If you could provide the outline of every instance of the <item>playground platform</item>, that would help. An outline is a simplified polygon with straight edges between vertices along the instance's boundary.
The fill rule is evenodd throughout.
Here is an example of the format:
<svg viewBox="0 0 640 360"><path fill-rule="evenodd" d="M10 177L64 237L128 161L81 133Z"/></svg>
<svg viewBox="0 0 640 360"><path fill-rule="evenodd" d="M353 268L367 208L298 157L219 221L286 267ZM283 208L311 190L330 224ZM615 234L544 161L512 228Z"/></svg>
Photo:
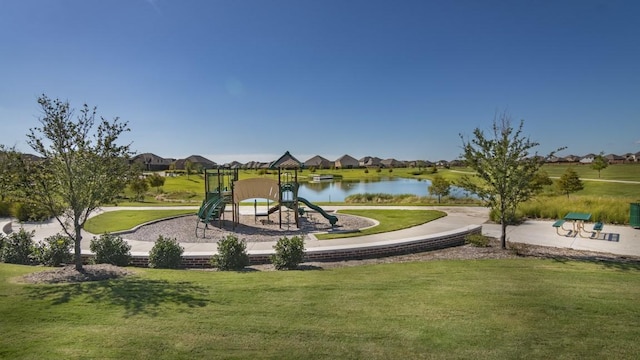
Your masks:
<svg viewBox="0 0 640 360"><path fill-rule="evenodd" d="M449 242L437 244L433 248L414 247L418 252L435 248L459 245L460 235L472 232L482 232L482 234L500 238L500 225L488 223L488 209L476 207L413 207L409 206L393 207L378 206L372 207L360 206L356 209L390 209L419 210L432 209L446 212L447 216L425 224L407 229L380 234L331 240L318 240L312 236L304 242L307 254L317 254L317 260L341 260L340 256L332 258L332 254L342 253L350 256L375 257L376 253L375 249L407 247L399 251L408 252L412 250L411 244L422 243L426 240ZM518 226L508 226L507 231L507 240L511 242L553 247L608 253L619 255L640 257L640 230L625 226L606 225L598 238L571 237L558 235L552 225L554 221L527 221ZM55 220L44 223L27 223L19 224L5 218L0 220L0 228L6 228L10 225L15 231L22 227L28 231L35 231L35 239L39 240L60 232L61 228ZM216 253L216 243L181 243L185 251L184 258L207 258ZM246 249L250 255L257 258L265 258L272 254L275 242L249 242ZM154 244L152 241L139 241L127 239L133 257L146 257ZM81 246L83 253L90 254L89 244L94 235L84 231ZM322 206L328 211L352 208L348 206ZM175 207L153 207L149 208L134 208L138 210L148 210L171 209ZM100 212L122 210L124 207L102 208ZM253 207L241 207L240 212L253 213ZM194 212L199 208L193 206Z"/></svg>

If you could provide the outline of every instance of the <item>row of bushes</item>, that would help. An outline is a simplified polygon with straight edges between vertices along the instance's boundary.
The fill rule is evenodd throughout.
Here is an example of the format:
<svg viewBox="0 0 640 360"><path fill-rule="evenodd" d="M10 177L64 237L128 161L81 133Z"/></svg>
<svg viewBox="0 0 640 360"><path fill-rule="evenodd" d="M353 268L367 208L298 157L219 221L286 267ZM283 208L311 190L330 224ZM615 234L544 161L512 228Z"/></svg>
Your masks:
<svg viewBox="0 0 640 360"><path fill-rule="evenodd" d="M7 236L0 233L0 261L7 263L34 265L57 266L73 262L72 250L74 241L69 237L59 234L46 238L42 243L34 243L33 238L34 232L29 232L22 229ZM105 263L120 266L129 266L131 246L119 236L111 234L103 234L98 238L94 237L90 243L90 250L95 253L93 263ZM229 235L218 242L218 254L213 256L210 264L220 270L240 270L249 265L249 257L246 251L246 242L240 240L235 236ZM181 268L183 249L175 239L159 236L149 254L149 266L153 268ZM304 255L304 240L300 237L296 236L292 238L282 237L274 247L276 253L270 258L277 270L294 269L302 262Z"/></svg>

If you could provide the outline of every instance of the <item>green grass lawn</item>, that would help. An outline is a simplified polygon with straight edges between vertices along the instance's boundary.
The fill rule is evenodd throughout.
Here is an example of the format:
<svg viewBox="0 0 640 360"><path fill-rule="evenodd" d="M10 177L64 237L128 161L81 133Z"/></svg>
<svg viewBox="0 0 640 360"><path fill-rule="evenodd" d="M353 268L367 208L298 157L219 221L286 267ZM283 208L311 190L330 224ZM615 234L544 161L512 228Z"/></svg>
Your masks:
<svg viewBox="0 0 640 360"><path fill-rule="evenodd" d="M138 275L124 279L81 284L29 285L17 283L15 277L43 268L0 264L0 359L236 359L259 358L282 359L581 359L585 358L634 359L640 357L640 307L640 270L638 266L572 261L518 259L514 260L439 261L354 267L317 271L299 271L227 273L222 272L137 269Z"/></svg>
<svg viewBox="0 0 640 360"><path fill-rule="evenodd" d="M336 234L321 234L315 236L321 240L358 236L368 235L399 230L426 223L442 217L446 216L445 212L430 210L368 210L350 209L348 210L340 210L339 213L353 215L370 218L378 221L380 223L377 226L354 233Z"/></svg>
<svg viewBox="0 0 640 360"><path fill-rule="evenodd" d="M150 221L188 214L196 214L197 210L181 209L174 210L123 210L106 212L91 218L85 223L85 230L94 234L101 234L107 232L112 232L126 230L130 229L136 226Z"/></svg>

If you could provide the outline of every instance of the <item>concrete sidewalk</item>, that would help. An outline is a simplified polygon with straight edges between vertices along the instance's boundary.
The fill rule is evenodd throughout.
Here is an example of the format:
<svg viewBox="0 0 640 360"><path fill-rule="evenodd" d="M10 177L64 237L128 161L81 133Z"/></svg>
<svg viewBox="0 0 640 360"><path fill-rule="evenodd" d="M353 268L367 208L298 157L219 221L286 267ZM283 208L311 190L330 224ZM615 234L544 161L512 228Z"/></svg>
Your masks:
<svg viewBox="0 0 640 360"><path fill-rule="evenodd" d="M380 234L332 240L318 240L313 237L305 242L306 249L318 249L338 247L344 248L351 246L356 247L384 242L399 242L427 234L434 235L451 232L474 225L482 225L484 235L499 238L501 233L500 225L487 223L489 210L485 208L469 207L368 206L323 206L324 210L331 211L343 209L376 209L437 210L445 211L447 216L429 223L403 230ZM558 235L552 225L554 221L528 221L518 226L508 226L507 231L507 241L545 246L610 253L619 255L640 256L640 230L625 226L606 225L598 238L569 237ZM35 239L40 240L61 232L61 227L55 219L44 223L26 223L22 224L12 223L14 232L21 227L28 231L35 231ZM181 243L185 250L185 255L195 255L212 254L217 251L216 243ZM131 247L132 255L148 254L155 243L148 241L127 240ZM248 253L271 253L276 242L255 242L247 244ZM159 207L137 208L110 207L101 209L98 213L128 209L146 210L172 209L176 207ZM81 246L84 252L89 252L89 242L96 235L83 231L83 238ZM253 207L241 207L241 213L252 213ZM0 219L0 228L9 223L11 219ZM592 225L587 224L587 230ZM194 212L198 209L194 207Z"/></svg>

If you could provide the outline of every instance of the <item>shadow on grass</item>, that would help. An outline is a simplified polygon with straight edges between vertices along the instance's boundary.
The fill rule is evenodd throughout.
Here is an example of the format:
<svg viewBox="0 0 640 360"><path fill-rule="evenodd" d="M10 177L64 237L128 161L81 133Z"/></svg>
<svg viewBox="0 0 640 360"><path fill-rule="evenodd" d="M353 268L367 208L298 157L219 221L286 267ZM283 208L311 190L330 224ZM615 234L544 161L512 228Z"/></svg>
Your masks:
<svg viewBox="0 0 640 360"><path fill-rule="evenodd" d="M552 259L557 262L564 263L571 261L575 261L595 264L600 265L607 268L625 271L640 271L640 261L632 259L624 259L626 258L614 259L604 258L597 256L548 256Z"/></svg>
<svg viewBox="0 0 640 360"><path fill-rule="evenodd" d="M208 297L209 292L207 288L188 282L171 282L163 280L153 280L131 277L113 280L56 285L39 285L31 287L29 297L37 299L48 300L54 305L64 304L76 299L85 300L89 303L96 303L113 305L123 307L126 317L142 314L156 316L163 307L173 306L193 308L206 306L211 301Z"/></svg>

